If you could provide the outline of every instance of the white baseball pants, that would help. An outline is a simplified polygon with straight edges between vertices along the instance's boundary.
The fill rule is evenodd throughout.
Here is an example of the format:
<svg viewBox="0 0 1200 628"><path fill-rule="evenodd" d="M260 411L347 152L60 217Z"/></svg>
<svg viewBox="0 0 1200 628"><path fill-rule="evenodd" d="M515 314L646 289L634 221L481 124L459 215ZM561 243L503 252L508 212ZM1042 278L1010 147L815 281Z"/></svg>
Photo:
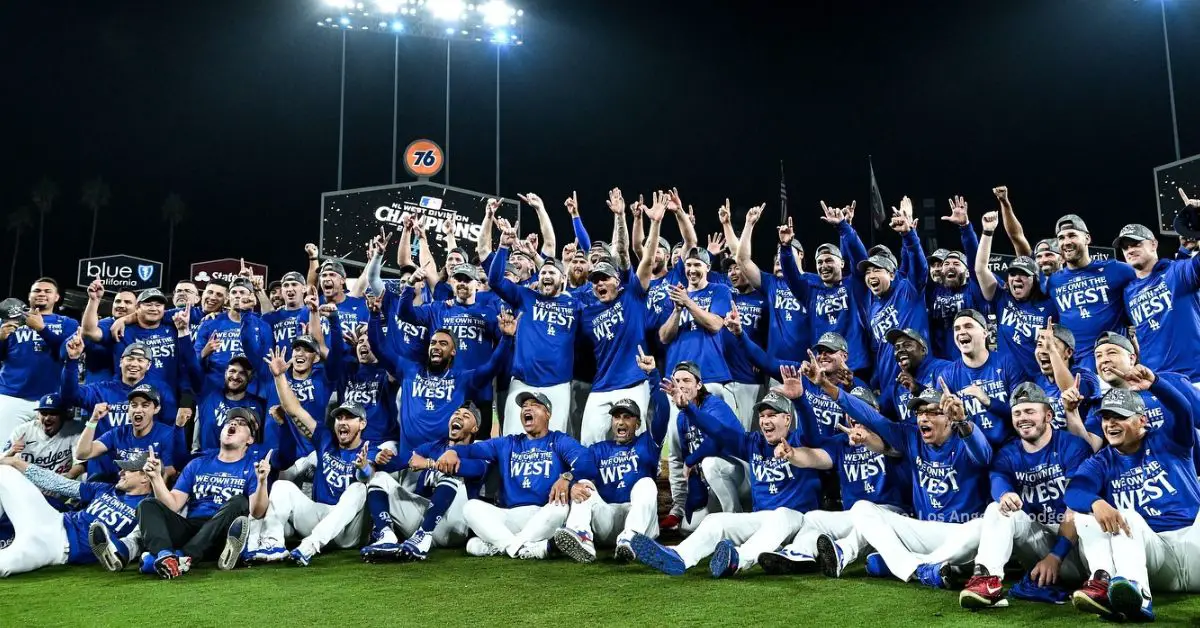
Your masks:
<svg viewBox="0 0 1200 628"><path fill-rule="evenodd" d="M374 473L369 484L370 488L378 487L388 494L389 512L393 522L400 530L402 538L409 538L420 528L431 501L409 490L389 474L383 473ZM456 483L456 496L441 521L433 530L433 547L460 547L466 543L468 528L464 513L465 506L469 500L466 489L460 480L444 477L439 483L450 480Z"/></svg>
<svg viewBox="0 0 1200 628"><path fill-rule="evenodd" d="M630 492L630 502L609 504L603 500L594 488L590 497L585 501L572 503L565 524L568 529L579 531L591 531L595 544L609 547L614 546L619 537L628 533L640 533L655 539L659 533L657 515L657 486L653 478L642 478L635 483ZM593 484L584 479L581 484Z"/></svg>
<svg viewBox="0 0 1200 628"><path fill-rule="evenodd" d="M15 536L11 544L0 551L0 577L29 572L43 567L66 564L69 553L69 543L63 521L63 515L49 505L38 488L29 481L21 472L10 466L0 466L0 516L7 515L14 528Z"/></svg>
<svg viewBox="0 0 1200 628"><path fill-rule="evenodd" d="M757 418L753 414L753 407L758 401L763 392L763 386L759 384L752 384L733 382L726 384L735 401L735 411L744 429L750 431L755 428Z"/></svg>
<svg viewBox="0 0 1200 628"><path fill-rule="evenodd" d="M0 395L0 434L7 435L11 434L17 426L35 418L38 401L29 401L22 398Z"/></svg>
<svg viewBox="0 0 1200 628"><path fill-rule="evenodd" d="M842 551L842 564L849 565L856 561L867 544L861 533L855 528L852 513L848 511L836 511L814 510L804 514L803 525L786 549L791 552L814 557L817 555L817 538L823 534L831 536ZM888 511L899 513L899 509L893 506L878 506Z"/></svg>
<svg viewBox="0 0 1200 628"><path fill-rule="evenodd" d="M677 425L678 409L672 402L669 409L669 414L667 440L669 481L671 489L673 506L671 512L682 518L685 514L685 509L687 498L687 480L684 474L684 461L686 457ZM709 392L721 398L737 413L736 400L725 384L709 383L704 385Z"/></svg>
<svg viewBox="0 0 1200 628"><path fill-rule="evenodd" d="M570 508L564 504L548 504L544 506L522 506L514 508L502 508L481 500L469 500L463 510L468 527L479 537L494 547L501 549L514 558L521 545L546 541L550 539L558 528L564 524Z"/></svg>
<svg viewBox="0 0 1200 628"><path fill-rule="evenodd" d="M919 565L927 563L937 564L970 560L978 546L982 520L978 518L965 523L952 523L911 518L866 501L858 501L850 510L855 528L862 536L881 556L892 573L902 581L909 581Z"/></svg>
<svg viewBox="0 0 1200 628"><path fill-rule="evenodd" d="M290 529L302 537L301 548L318 554L329 542L342 549L358 547L363 536L365 513L366 486L358 482L352 483L343 493L337 504L332 505L315 502L304 494L293 482L280 480L270 487L269 506L261 531L261 538L268 538L284 541Z"/></svg>
<svg viewBox="0 0 1200 628"><path fill-rule="evenodd" d="M982 520L982 531L975 562L987 569L989 574L1002 575L1009 560L1015 557L1024 569L1030 569L1051 552L1057 540L1059 526L1040 523L1024 512L1002 513L999 503L993 502L988 507ZM1066 581L1083 580L1086 574L1078 551L1071 551L1060 566L1060 578Z"/></svg>
<svg viewBox="0 0 1200 628"><path fill-rule="evenodd" d="M800 512L785 508L747 513L716 513L708 515L691 535L674 548L689 569L713 553L718 543L727 539L738 545L739 570L748 569L757 563L757 558L760 554L776 550L790 539L802 527L804 516Z"/></svg>
<svg viewBox="0 0 1200 628"><path fill-rule="evenodd" d="M1200 526L1194 524L1186 528L1160 533L1154 532L1139 513L1132 509L1120 508L1119 512L1125 518L1132 535L1105 533L1092 515L1075 514L1075 522L1083 557L1090 571L1104 570L1114 576L1121 576L1137 583L1145 594L1149 595L1151 587L1170 592L1200 592Z"/></svg>

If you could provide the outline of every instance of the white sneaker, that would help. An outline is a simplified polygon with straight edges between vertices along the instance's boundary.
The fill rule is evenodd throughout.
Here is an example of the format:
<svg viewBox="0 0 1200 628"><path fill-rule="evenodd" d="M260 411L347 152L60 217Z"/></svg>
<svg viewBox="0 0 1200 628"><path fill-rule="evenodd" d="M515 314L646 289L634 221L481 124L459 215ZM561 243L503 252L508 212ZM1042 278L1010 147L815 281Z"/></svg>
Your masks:
<svg viewBox="0 0 1200 628"><path fill-rule="evenodd" d="M468 555L480 557L493 556L500 554L502 550L494 546L478 537L471 537L466 544L466 551Z"/></svg>
<svg viewBox="0 0 1200 628"><path fill-rule="evenodd" d="M617 538L614 557L617 561L625 563L631 563L636 561L637 557L631 543L632 534L623 533Z"/></svg>
<svg viewBox="0 0 1200 628"><path fill-rule="evenodd" d="M546 558L549 550L548 545L548 540L535 543L527 543L521 546L517 553L516 558L523 560L541 560Z"/></svg>
<svg viewBox="0 0 1200 628"><path fill-rule="evenodd" d="M590 531L579 531L563 527L556 531L553 537L553 541L556 547L562 552L576 561L583 563L593 563L596 559L596 552Z"/></svg>

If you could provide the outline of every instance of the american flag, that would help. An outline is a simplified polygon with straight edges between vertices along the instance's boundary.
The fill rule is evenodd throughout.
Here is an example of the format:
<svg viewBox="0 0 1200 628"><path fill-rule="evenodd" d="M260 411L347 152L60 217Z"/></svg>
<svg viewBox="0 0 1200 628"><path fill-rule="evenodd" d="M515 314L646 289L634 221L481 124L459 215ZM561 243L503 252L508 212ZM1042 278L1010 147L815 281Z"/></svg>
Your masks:
<svg viewBox="0 0 1200 628"><path fill-rule="evenodd" d="M780 188L780 209L781 207L780 222L781 225L785 224L787 219L787 192L784 174L784 167L782 159L780 162L781 177Z"/></svg>

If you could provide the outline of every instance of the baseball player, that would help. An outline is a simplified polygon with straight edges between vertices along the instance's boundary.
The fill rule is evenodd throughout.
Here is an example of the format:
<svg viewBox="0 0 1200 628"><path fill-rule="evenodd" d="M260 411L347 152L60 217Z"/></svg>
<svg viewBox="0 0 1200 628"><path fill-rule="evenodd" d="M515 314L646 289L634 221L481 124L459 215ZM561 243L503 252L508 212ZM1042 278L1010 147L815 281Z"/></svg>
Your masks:
<svg viewBox="0 0 1200 628"><path fill-rule="evenodd" d="M553 402L543 393L526 391L516 396L521 412L509 416L520 419L526 433L518 436L509 435L484 441L450 447L437 461L437 467L443 474L458 475L461 458L488 461L497 465L501 475L500 507L478 499L472 499L465 505L463 513L469 527L477 536L467 541L467 553L476 556L506 555L513 558L543 559L548 552L548 541L567 518L570 484L578 480L594 480L598 476L592 453L566 434L549 429Z"/></svg>
<svg viewBox="0 0 1200 628"><path fill-rule="evenodd" d="M1054 412L1051 425L1056 429L1065 430L1067 425L1062 395L1065 390L1072 387L1071 381L1077 377L1078 381L1074 386L1082 396L1084 405L1081 413L1088 415L1099 402L1101 395L1101 383L1095 372L1087 370L1075 364L1073 356L1076 349L1074 334L1064 326L1054 323L1049 323L1039 332L1034 356L1039 371L1032 381L1044 390L1051 403L1051 407ZM1064 383L1063 387L1058 386L1060 381Z"/></svg>
<svg viewBox="0 0 1200 628"><path fill-rule="evenodd" d="M226 533L226 541L217 562L218 569L229 570L235 567L245 547L249 530L248 514L260 520L268 509L267 477L270 471L270 451L257 463L250 457L250 449L260 431L257 417L247 408L235 408L229 411L218 450L193 459L182 471L173 489L168 489L163 477L161 462L152 451L145 467L152 484L154 496L138 505L138 521L142 542L142 572L156 573L163 579L176 578L189 570L192 563L213 554L220 534ZM186 508L186 516L179 514Z"/></svg>
<svg viewBox="0 0 1200 628"><path fill-rule="evenodd" d="M234 408L246 408L261 417L266 415L266 401L260 396L249 392L255 377L255 369L252 356L237 353L228 359L220 386L212 387L210 378L206 379L201 364L207 363L209 369L213 368L213 357L203 356L199 359L190 352L185 352L179 359L189 373L196 396L196 426L194 436L194 451L212 451L219 447L228 414ZM268 421L256 442L277 449L279 442L279 426ZM211 350L218 341L214 341L205 347L205 351Z"/></svg>
<svg viewBox="0 0 1200 628"><path fill-rule="evenodd" d="M28 464L41 467L72 479L76 478L84 472L85 466L74 462L75 445L79 438L79 424L71 419L68 407L57 393L49 393L40 399L37 409L37 419L23 423L13 430L3 449L0 458L16 456Z"/></svg>
<svg viewBox="0 0 1200 628"><path fill-rule="evenodd" d="M1050 321L1054 306L1041 288L1036 262L1028 256L1019 256L1010 263L1003 279L991 271L990 264L994 232L999 220L997 212L988 212L982 217L983 235L973 262L979 292L996 314L997 324L996 330L997 352L1009 356L1021 365L1026 377L1032 377L1039 372L1035 351L1038 331Z"/></svg>
<svg viewBox="0 0 1200 628"><path fill-rule="evenodd" d="M375 344L370 340L370 334L352 330L354 357L347 357L342 366L342 378L338 395L339 401L357 403L367 411L367 429L363 439L376 443L381 447L394 448L400 434L397 421L396 382L386 366L379 359ZM341 313L337 308L322 310L329 325L336 329L341 327L340 319Z"/></svg>
<svg viewBox="0 0 1200 628"><path fill-rule="evenodd" d="M960 195L949 200L951 214L941 220L956 225L960 231L961 251L951 250L946 252L939 269L940 280L926 285L925 294L930 320L930 337L933 354L943 358L953 360L959 358L960 348L955 341L954 322L959 311L965 309L986 310L987 304L969 270L977 255L979 240L969 219L965 200Z"/></svg>
<svg viewBox="0 0 1200 628"><path fill-rule="evenodd" d="M1084 569L1078 553L1072 551L1076 538L1074 525L1063 502L1069 477L1092 453L1090 446L1080 438L1052 427L1053 412L1049 398L1037 384L1026 382L1018 386L1012 393L1012 423L1018 437L996 451L990 475L992 503L988 505L984 515L973 576L959 595L960 604L968 610L996 606L1003 598L1002 583L1005 565L1014 556L1029 573L1029 583L1041 587L1082 580Z"/></svg>
<svg viewBox="0 0 1200 628"><path fill-rule="evenodd" d="M952 561L969 558L975 548L967 543L962 556L943 551L942 543L955 535L970 535L978 539L978 524L972 523L985 509L987 471L992 457L992 450L981 430L966 418L963 402L953 395L945 382L939 382L941 390L935 387L926 388L909 402L917 421L910 423L893 423L856 398L830 385L822 386L829 395L836 397L851 417L876 433L905 457L912 470L912 500L914 517L910 518L861 499L850 510L855 528L881 556L891 574L907 582L915 575L920 582L935 588L948 588L960 575Z"/></svg>
<svg viewBox="0 0 1200 628"><path fill-rule="evenodd" d="M31 571L44 567L65 564L87 564L96 562L89 545L88 535L89 525L100 524L113 534L120 535L130 533L136 525L136 508L151 492L150 481L139 465L144 464L144 459L119 461L120 477L115 484L74 481L15 457L0 458L0 510L13 524L16 535L11 545L0 550L0 578ZM58 511L47 502L42 491L59 497L76 499L86 504L83 509L64 513Z"/></svg>
<svg viewBox="0 0 1200 628"><path fill-rule="evenodd" d="M196 331L191 360L185 361L184 365L193 381L193 389L198 399L205 395L219 395L229 384L229 366L237 356L250 356L248 370L241 375L252 393L258 390L252 379L254 362L266 355L266 350L274 345L272 330L253 309L256 303L252 283L248 278L238 276L231 281L229 287L229 308L204 319ZM216 448L215 438L221 431L217 429L212 432L213 441L202 443L202 449ZM199 363L195 368L190 362L198 359Z"/></svg>
<svg viewBox="0 0 1200 628"><path fill-rule="evenodd" d="M938 377L951 366L951 362L938 358L930 354L926 339L916 330L911 328L889 330L886 335L886 351L890 352L895 365L893 369L896 374L892 380L879 382L880 390L880 412L886 416L905 422L914 421L908 403L925 388L936 386Z"/></svg>
<svg viewBox="0 0 1200 628"><path fill-rule="evenodd" d="M1025 378L1021 365L1006 355L990 351L987 347L987 319L980 311L972 309L961 309L953 318L954 341L959 355L943 375L944 380L962 401L968 417L982 431L994 448L1001 446L1012 434L1008 396Z"/></svg>
<svg viewBox="0 0 1200 628"><path fill-rule="evenodd" d="M483 460L461 459L457 474L451 477L436 470L436 461L451 447L470 444L474 441L481 424L480 409L468 401L450 416L447 437L416 447L406 465L402 465L390 450L381 450L366 470L370 477L366 500L372 523L372 543L363 548L361 552L365 561L396 559L407 561L425 560L433 547L457 547L466 543L468 528L463 513L468 500L478 498L490 464ZM393 478L391 472L405 467L421 472L416 493L411 491ZM401 544L396 533L397 528L407 539Z"/></svg>
<svg viewBox="0 0 1200 628"><path fill-rule="evenodd" d="M615 438L589 446L596 462L600 477L596 482L581 479L572 488L571 508L564 526L556 532L553 541L560 551L579 562L593 562L596 557L595 545L615 546L615 558L628 563L635 558L631 543L634 534L642 534L651 538L658 536L656 479L660 470L661 449L669 416L666 396L660 389L654 396L658 411L652 413L650 428L641 433L642 409L634 399L617 400L609 409L611 428ZM636 365L650 377L650 383L657 389L660 382L654 358L644 353L639 345Z"/></svg>
<svg viewBox="0 0 1200 628"><path fill-rule="evenodd" d="M1179 388L1141 365L1124 374L1130 389L1112 388L1104 396L1098 413L1102 417L1104 438L1108 445L1082 464L1071 479L1066 494L1065 504L1074 511L1081 549L1092 575L1071 598L1076 609L1105 617L1147 621L1155 618L1150 587L1168 591L1200 592L1200 575L1193 567L1200 559L1200 527L1195 522L1200 509L1200 484L1191 454L1197 438L1192 424L1193 410ZM1147 389L1178 419L1157 429L1149 429L1146 405L1138 392Z"/></svg>
<svg viewBox="0 0 1200 628"><path fill-rule="evenodd" d="M100 422L108 414L108 405L101 403L96 405L90 418L79 437L75 450L75 458L84 461L106 456L113 462L138 458L152 448L163 453L160 460L164 477L169 483L176 475L175 459L173 449L178 428L156 421L155 416L160 409L160 398L155 387L148 384L141 384L128 393L128 412L129 424L114 427L103 434L99 439L95 439L95 432Z"/></svg>
<svg viewBox="0 0 1200 628"><path fill-rule="evenodd" d="M340 548L354 548L360 543L366 495L366 485L356 480L357 472L366 466L370 446L360 438L366 425L366 411L355 403L343 403L331 412L332 430L311 416L293 392L287 377L288 366L283 349L275 348L268 362L274 381L282 413L297 425L299 432L312 440L316 457L316 463L311 500L293 481L279 480L270 487L269 505L261 526L254 526L246 555L246 560L268 562L289 557L299 566L307 566L329 542ZM304 538L289 554L282 544L290 529Z"/></svg>
<svg viewBox="0 0 1200 628"><path fill-rule="evenodd" d="M55 390L62 346L79 328L75 320L52 312L60 300L58 285L52 278L43 277L36 280L29 289L28 307L18 299L6 299L0 303L0 402L0 434L9 434L18 424L35 417L37 403L42 396Z"/></svg>
<svg viewBox="0 0 1200 628"><path fill-rule="evenodd" d="M803 512L816 509L819 505L820 482L815 471L794 465L787 457L788 448L802 446L802 432L792 429L793 406L790 400L775 392L768 393L754 408L760 428L758 432L745 432L740 426L723 422L700 410L687 398L688 392L665 380L663 384L664 392L685 409L680 414L691 414L697 427L726 451L748 461L751 469L750 481L754 511L749 513L717 513L706 516L692 534L674 548L665 547L644 534L634 534L630 543L638 561L669 575L680 575L711 554L710 571L714 578L728 577L754 566L759 555L772 551L787 541L803 524Z"/></svg>

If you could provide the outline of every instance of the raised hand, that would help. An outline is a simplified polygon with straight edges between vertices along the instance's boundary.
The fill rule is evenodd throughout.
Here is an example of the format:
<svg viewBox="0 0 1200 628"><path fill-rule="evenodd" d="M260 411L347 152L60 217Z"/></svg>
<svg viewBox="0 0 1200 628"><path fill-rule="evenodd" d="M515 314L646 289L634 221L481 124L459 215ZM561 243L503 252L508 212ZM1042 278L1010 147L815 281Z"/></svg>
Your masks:
<svg viewBox="0 0 1200 628"><path fill-rule="evenodd" d="M986 212L982 217L981 222L984 231L986 232L995 230L999 223L999 219L998 212L994 211Z"/></svg>
<svg viewBox="0 0 1200 628"><path fill-rule="evenodd" d="M510 311L503 311L499 313L497 320L498 326L504 335L511 336L515 336L518 325L518 321Z"/></svg>
<svg viewBox="0 0 1200 628"><path fill-rule="evenodd" d="M307 243L304 248L307 256L311 259L319 257L319 249L317 245L313 243Z"/></svg>
<svg viewBox="0 0 1200 628"><path fill-rule="evenodd" d="M179 408L176 414L175 425L178 427L185 427L193 419L194 411L190 408Z"/></svg>
<svg viewBox="0 0 1200 628"><path fill-rule="evenodd" d="M780 370L780 376L781 386L773 387L771 391L791 399L798 399L803 395L804 387L800 369L789 365L781 365Z"/></svg>
<svg viewBox="0 0 1200 628"><path fill-rule="evenodd" d="M579 214L577 196L577 192L573 191L571 196L566 198L564 201L564 205L567 210L569 215L573 217L578 217Z"/></svg>
<svg viewBox="0 0 1200 628"><path fill-rule="evenodd" d="M789 245L794 238L794 230L792 218L789 216L785 225L778 226L778 236L780 244L785 246Z"/></svg>
<svg viewBox="0 0 1200 628"><path fill-rule="evenodd" d="M791 457L793 450L790 444L785 438L777 444L774 449L774 458L779 459L788 459Z"/></svg>
<svg viewBox="0 0 1200 628"><path fill-rule="evenodd" d="M614 188L608 192L608 199L606 203L609 209L615 214L622 215L627 207L621 191L619 188Z"/></svg>
<svg viewBox="0 0 1200 628"><path fill-rule="evenodd" d="M273 454L273 449L270 449L261 460L255 463L255 471L259 484L265 486L272 468L271 466L270 459Z"/></svg>
<svg viewBox="0 0 1200 628"><path fill-rule="evenodd" d="M726 329L736 336L740 336L742 333L742 325L740 316L735 305L724 318L724 325Z"/></svg>
<svg viewBox="0 0 1200 628"><path fill-rule="evenodd" d="M941 409L948 419L953 422L962 421L965 419L965 408L961 399L952 392L945 381L939 376L938 382L942 390L942 397L940 403Z"/></svg>
<svg viewBox="0 0 1200 628"><path fill-rule="evenodd" d="M866 444L869 438L869 431L861 425L856 425L852 427L846 425L840 422L834 425L836 429L847 435L849 444L853 446L862 446Z"/></svg>
<svg viewBox="0 0 1200 628"><path fill-rule="evenodd" d="M656 362L654 357L645 353L640 343L637 348L638 350L638 354L635 359L638 366L644 373L649 374L656 368Z"/></svg>
<svg viewBox="0 0 1200 628"><path fill-rule="evenodd" d="M499 208L502 202L497 198L489 198L486 203L485 208L485 217L490 217L494 218L495 213Z"/></svg>
<svg viewBox="0 0 1200 628"><path fill-rule="evenodd" d="M518 198L536 209L544 210L545 208L543 201L537 194L531 193L525 194L518 194Z"/></svg>
<svg viewBox="0 0 1200 628"><path fill-rule="evenodd" d="M268 357L264 358L273 376L279 376L284 374L290 369L291 365L290 361L285 358L286 352L282 347L276 347L268 351Z"/></svg>
<svg viewBox="0 0 1200 628"><path fill-rule="evenodd" d="M916 221L913 217L913 207L910 197L904 196L901 200L899 210L893 205L892 210L893 214L890 225L893 230L900 234L907 233L916 227Z"/></svg>
<svg viewBox="0 0 1200 628"><path fill-rule="evenodd" d="M725 225L730 224L731 218L731 210L730 201L727 197L724 204L718 208L717 216L720 224Z"/></svg>
<svg viewBox="0 0 1200 628"><path fill-rule="evenodd" d="M997 186L992 189L993 193L998 201L1003 205L1009 202L1008 189L1006 186Z"/></svg>
<svg viewBox="0 0 1200 628"><path fill-rule="evenodd" d="M666 192L659 191L652 192L652 205L648 207L643 205L646 216L653 221L658 222L664 218L668 206L669 196Z"/></svg>
<svg viewBox="0 0 1200 628"><path fill-rule="evenodd" d="M153 479L156 478L161 478L162 465L160 460L157 456L153 446L152 445L148 448L146 464L142 467L144 472Z"/></svg>
<svg viewBox="0 0 1200 628"><path fill-rule="evenodd" d="M1119 373L1128 385L1131 390L1141 392L1149 389L1156 379L1156 375L1147 367L1141 364L1137 364L1127 371Z"/></svg>
<svg viewBox="0 0 1200 628"><path fill-rule="evenodd" d="M643 201L643 197L640 193L638 196L638 200L630 205L631 214L635 220L642 216L645 206Z"/></svg>
<svg viewBox="0 0 1200 628"><path fill-rule="evenodd" d="M761 204L750 208L747 212L745 220L745 226L755 225L761 217L764 209L765 209L765 204Z"/></svg>
<svg viewBox="0 0 1200 628"><path fill-rule="evenodd" d="M1079 408L1083 401L1083 397L1080 391L1080 382L1081 384L1080 374L1076 373L1074 376L1074 382L1073 386L1060 392L1060 399L1065 412L1074 412Z"/></svg>
<svg viewBox="0 0 1200 628"><path fill-rule="evenodd" d="M672 187L670 191L667 193L667 197L664 201L666 205L666 210L675 213L683 210L684 205L679 195L677 188Z"/></svg>
<svg viewBox="0 0 1200 628"><path fill-rule="evenodd" d="M181 335L183 334L190 333L190 308L186 307L183 307L173 316L172 320L177 330Z"/></svg>
<svg viewBox="0 0 1200 628"><path fill-rule="evenodd" d="M1179 194L1186 208L1187 207L1200 207L1200 198L1195 199L1189 198L1185 191L1181 187L1177 189Z"/></svg>
<svg viewBox="0 0 1200 628"><path fill-rule="evenodd" d="M90 283L87 289L88 299L94 301L98 301L102 299L104 292L104 286L102 281L97 278Z"/></svg>
<svg viewBox="0 0 1200 628"><path fill-rule="evenodd" d="M78 331L70 337L66 344L66 348L68 359L77 360L82 356L84 349L84 343L80 331Z"/></svg>
<svg viewBox="0 0 1200 628"><path fill-rule="evenodd" d="M708 243L706 249L711 255L716 255L725 249L726 241L721 233L715 233L708 236Z"/></svg>
<svg viewBox="0 0 1200 628"><path fill-rule="evenodd" d="M836 225L847 220L844 211L836 207L832 208L826 205L825 201L821 200L820 205L824 215L820 220L832 225Z"/></svg>
<svg viewBox="0 0 1200 628"><path fill-rule="evenodd" d="M361 470L365 470L369 462L368 455L369 441L364 441L360 450L354 461L354 465Z"/></svg>
<svg viewBox="0 0 1200 628"><path fill-rule="evenodd" d="M942 220L960 226L965 226L969 223L969 219L967 211L967 202L960 196L956 196L949 201L951 211L950 215L941 217Z"/></svg>

